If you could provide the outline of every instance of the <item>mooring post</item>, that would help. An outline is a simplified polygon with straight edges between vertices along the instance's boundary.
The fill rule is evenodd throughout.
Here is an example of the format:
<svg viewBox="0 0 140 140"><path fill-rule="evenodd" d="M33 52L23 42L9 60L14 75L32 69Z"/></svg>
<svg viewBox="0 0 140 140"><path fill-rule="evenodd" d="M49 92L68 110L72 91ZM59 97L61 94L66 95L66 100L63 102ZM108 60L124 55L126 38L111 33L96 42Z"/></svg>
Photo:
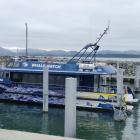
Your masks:
<svg viewBox="0 0 140 140"><path fill-rule="evenodd" d="M48 112L48 90L49 92L48 87L48 83L49 79L48 68L46 65L43 69L43 112Z"/></svg>
<svg viewBox="0 0 140 140"><path fill-rule="evenodd" d="M77 79L75 78L66 78L65 89L65 128L64 133L65 137L75 137L76 135L76 101L77 85Z"/></svg>
<svg viewBox="0 0 140 140"><path fill-rule="evenodd" d="M135 91L139 92L140 90L140 65L137 65L135 71L135 76L134 83Z"/></svg>
<svg viewBox="0 0 140 140"><path fill-rule="evenodd" d="M123 71L125 70L121 69L117 69L117 104L114 109L114 120L119 121L127 120L126 119L127 115L126 114L126 106L124 98L124 92L123 77Z"/></svg>
<svg viewBox="0 0 140 140"><path fill-rule="evenodd" d="M124 89L123 89L123 70L122 69L117 69L117 96L123 96L124 95ZM120 107L120 103L119 100L117 100L118 102L117 102ZM118 98L119 99L119 98Z"/></svg>

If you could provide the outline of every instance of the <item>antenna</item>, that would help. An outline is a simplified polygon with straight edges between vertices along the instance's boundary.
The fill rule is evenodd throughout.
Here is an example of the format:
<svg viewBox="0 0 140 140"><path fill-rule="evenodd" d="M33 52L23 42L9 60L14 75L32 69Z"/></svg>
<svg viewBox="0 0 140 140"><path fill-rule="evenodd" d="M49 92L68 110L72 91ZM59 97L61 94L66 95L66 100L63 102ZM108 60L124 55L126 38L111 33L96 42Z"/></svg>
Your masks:
<svg viewBox="0 0 140 140"><path fill-rule="evenodd" d="M26 31L26 57L28 57L28 27L27 23L25 23Z"/></svg>

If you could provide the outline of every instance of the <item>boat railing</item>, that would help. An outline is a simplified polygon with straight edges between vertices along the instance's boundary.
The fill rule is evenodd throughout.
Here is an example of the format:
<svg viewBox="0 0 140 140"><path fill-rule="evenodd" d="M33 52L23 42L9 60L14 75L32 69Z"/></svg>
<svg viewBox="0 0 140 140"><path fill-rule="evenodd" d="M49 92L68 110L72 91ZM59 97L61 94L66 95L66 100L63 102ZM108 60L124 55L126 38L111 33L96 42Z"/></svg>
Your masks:
<svg viewBox="0 0 140 140"><path fill-rule="evenodd" d="M41 83L35 83L21 82L12 82L12 86L16 86L21 87L19 86L24 87L30 87L33 88L31 87L35 88L33 87L42 88L43 87Z"/></svg>
<svg viewBox="0 0 140 140"><path fill-rule="evenodd" d="M12 86L16 86L21 87L19 86L23 87L27 88L25 87L36 88L43 88L43 87L42 83L35 83L21 82L12 82ZM49 84L49 90L65 90L65 89L64 85L61 85Z"/></svg>
<svg viewBox="0 0 140 140"><path fill-rule="evenodd" d="M114 87L110 85L101 85L99 86L90 87L88 86L82 86L78 87L78 91L84 92L88 91L89 92L95 92L108 93L116 93L116 87Z"/></svg>
<svg viewBox="0 0 140 140"><path fill-rule="evenodd" d="M116 93L116 87L115 86L107 85L100 85L100 87L96 86L92 87L86 86L77 86L77 91L82 92L95 92L110 93ZM49 90L56 91L64 91L65 90L65 86L63 85L49 85Z"/></svg>
<svg viewBox="0 0 140 140"><path fill-rule="evenodd" d="M77 86L77 91L82 92L96 92L111 93L116 93L116 86L108 85L102 85L98 86L93 86L95 87L87 86ZM38 88L42 89L43 87L44 86L40 83L34 83L30 84L32 83L20 82L13 82L13 86L23 87L27 88L26 87L34 88ZM58 91L63 91L65 90L65 86L63 85L53 84L49 84L49 90L55 91L60 92Z"/></svg>

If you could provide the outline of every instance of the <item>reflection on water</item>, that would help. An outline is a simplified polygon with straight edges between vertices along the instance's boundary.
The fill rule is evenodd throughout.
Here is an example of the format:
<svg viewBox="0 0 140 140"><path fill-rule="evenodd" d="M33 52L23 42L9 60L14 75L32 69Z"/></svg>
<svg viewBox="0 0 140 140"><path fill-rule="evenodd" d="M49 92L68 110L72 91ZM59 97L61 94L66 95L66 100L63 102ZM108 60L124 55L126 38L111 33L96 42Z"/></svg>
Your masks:
<svg viewBox="0 0 140 140"><path fill-rule="evenodd" d="M127 118L127 119L124 131L123 132L123 139L127 139L130 140L128 139L133 140L139 140L140 134L140 117L139 119L140 113L140 106L137 106L134 112L134 114L133 114Z"/></svg>
<svg viewBox="0 0 140 140"><path fill-rule="evenodd" d="M88 139L97 139L99 140L112 139L116 140L121 139L122 134L122 130L124 129L125 124L123 123L119 123L114 121L113 118L113 114L107 113L86 113L86 115L83 111L83 116L78 114L79 115L78 118L78 137Z"/></svg>
<svg viewBox="0 0 140 140"><path fill-rule="evenodd" d="M77 137L80 138L93 140L91 139L102 140L123 140L121 139L128 140L135 140L139 139L140 135L139 133L140 131L140 110L139 106L137 106L132 115L128 116L126 122L115 122L113 119L113 113L97 113L93 112L77 111ZM42 113L42 109L41 107L33 106L17 105L0 103L0 128L11 129L34 132L51 134L52 135L64 135L64 110L62 109L58 109L50 108L48 114L44 114Z"/></svg>

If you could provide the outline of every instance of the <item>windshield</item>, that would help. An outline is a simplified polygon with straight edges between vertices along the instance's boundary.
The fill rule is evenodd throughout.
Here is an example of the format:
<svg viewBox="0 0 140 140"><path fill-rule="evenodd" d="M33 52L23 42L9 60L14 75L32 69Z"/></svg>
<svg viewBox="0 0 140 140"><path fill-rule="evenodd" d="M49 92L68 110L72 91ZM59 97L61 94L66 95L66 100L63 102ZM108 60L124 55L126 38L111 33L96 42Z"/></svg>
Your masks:
<svg viewBox="0 0 140 140"><path fill-rule="evenodd" d="M20 62L9 62L7 65L7 67L11 68L12 67L16 68L20 67Z"/></svg>

